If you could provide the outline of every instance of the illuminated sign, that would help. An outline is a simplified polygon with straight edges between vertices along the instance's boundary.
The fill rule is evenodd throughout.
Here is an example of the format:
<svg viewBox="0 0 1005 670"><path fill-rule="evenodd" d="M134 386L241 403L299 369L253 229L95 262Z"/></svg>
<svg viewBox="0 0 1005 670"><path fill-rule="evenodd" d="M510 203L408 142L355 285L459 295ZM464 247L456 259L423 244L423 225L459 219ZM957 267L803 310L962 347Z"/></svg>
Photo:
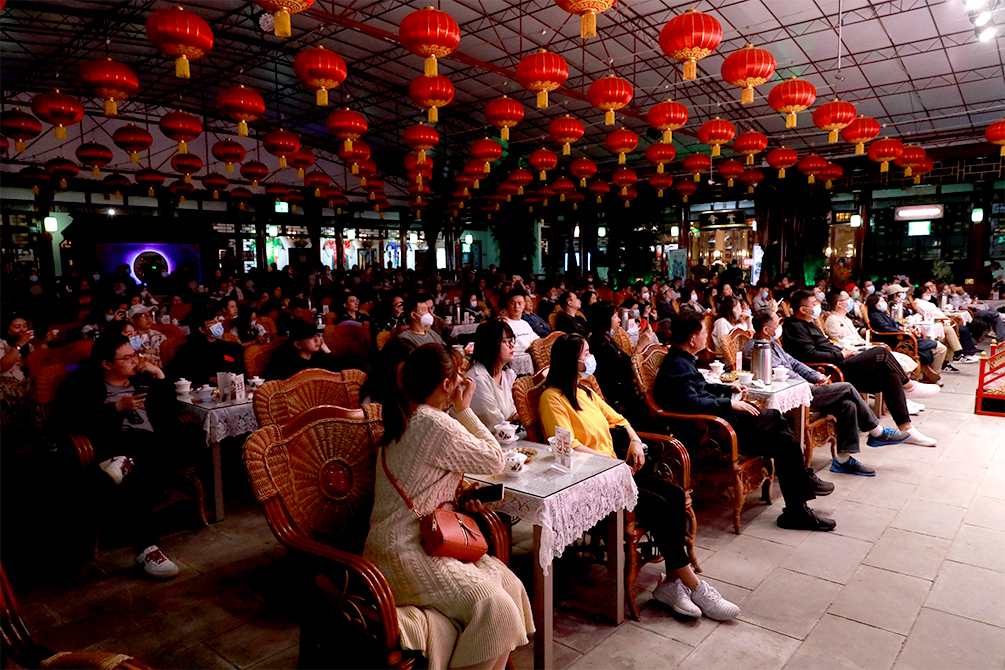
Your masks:
<svg viewBox="0 0 1005 670"><path fill-rule="evenodd" d="M938 219L944 217L944 206L940 204L935 205L927 205L905 206L895 208L895 220L900 221L909 221Z"/></svg>
<svg viewBox="0 0 1005 670"><path fill-rule="evenodd" d="M276 201L274 208L275 213L289 213L289 206L288 202L282 201Z"/></svg>
<svg viewBox="0 0 1005 670"><path fill-rule="evenodd" d="M927 236L931 234L931 221L910 221L908 224L908 236Z"/></svg>

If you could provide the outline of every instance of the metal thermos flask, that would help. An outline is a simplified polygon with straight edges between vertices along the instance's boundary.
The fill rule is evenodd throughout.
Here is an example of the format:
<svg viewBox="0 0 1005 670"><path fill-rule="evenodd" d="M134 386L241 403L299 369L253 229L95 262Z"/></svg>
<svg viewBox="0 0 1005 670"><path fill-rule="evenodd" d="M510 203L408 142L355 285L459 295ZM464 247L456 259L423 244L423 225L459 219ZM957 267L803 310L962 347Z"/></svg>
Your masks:
<svg viewBox="0 0 1005 670"><path fill-rule="evenodd" d="M760 380L770 384L772 379L772 367L771 344L769 340L759 339L755 339L753 342L751 369L754 379Z"/></svg>
<svg viewBox="0 0 1005 670"><path fill-rule="evenodd" d="M453 315L453 322L456 324L462 324L462 308L459 302L455 302L452 309Z"/></svg>

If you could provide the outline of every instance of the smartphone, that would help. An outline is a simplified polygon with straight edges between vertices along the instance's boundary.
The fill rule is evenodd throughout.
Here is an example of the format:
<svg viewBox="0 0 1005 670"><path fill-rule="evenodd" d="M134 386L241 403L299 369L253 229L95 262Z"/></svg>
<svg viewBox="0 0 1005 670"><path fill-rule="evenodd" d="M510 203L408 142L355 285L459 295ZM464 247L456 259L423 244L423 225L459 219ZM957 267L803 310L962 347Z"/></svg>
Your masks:
<svg viewBox="0 0 1005 670"><path fill-rule="evenodd" d="M470 499L477 500L483 503L491 503L503 500L505 488L503 483L499 483L480 487L482 488L468 490L465 495Z"/></svg>

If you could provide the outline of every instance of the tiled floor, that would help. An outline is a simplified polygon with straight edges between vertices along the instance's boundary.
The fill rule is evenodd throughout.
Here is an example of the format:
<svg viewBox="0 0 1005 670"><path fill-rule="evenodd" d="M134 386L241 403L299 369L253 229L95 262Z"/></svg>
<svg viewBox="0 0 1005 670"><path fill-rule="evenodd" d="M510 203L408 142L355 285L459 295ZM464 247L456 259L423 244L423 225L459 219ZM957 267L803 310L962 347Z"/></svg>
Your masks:
<svg viewBox="0 0 1005 670"><path fill-rule="evenodd" d="M945 387L916 421L923 431L940 441L936 449L900 445L879 449L864 447L861 459L879 470L875 479L829 473L826 453L813 459L821 477L837 484L835 493L813 504L839 521L834 534L783 531L774 524L782 502L766 507L751 496L741 537L732 533L729 509L719 501L698 497L697 553L706 579L743 609L738 621L684 620L650 598L659 566L648 566L639 581L641 620L612 627L593 613L603 569L562 560L556 567L556 658L561 668L782 668L955 669L1005 669L1005 419L973 415L977 365L968 365L958 374L944 374ZM42 641L57 649L93 647L130 653L159 668L293 668L297 661L297 605L284 555L246 489L231 490L228 519L206 529L178 531L164 537L162 546L183 570L171 583L155 583L142 579L130 568L131 552L125 548L104 549L99 558L75 571L34 571L7 563L27 619ZM529 580L529 555L524 551L513 558L514 570ZM532 650L523 647L514 655L517 668L530 667ZM528 528L516 527L517 548L529 547ZM183 528L184 516L165 520ZM235 462L232 477L241 482Z"/></svg>

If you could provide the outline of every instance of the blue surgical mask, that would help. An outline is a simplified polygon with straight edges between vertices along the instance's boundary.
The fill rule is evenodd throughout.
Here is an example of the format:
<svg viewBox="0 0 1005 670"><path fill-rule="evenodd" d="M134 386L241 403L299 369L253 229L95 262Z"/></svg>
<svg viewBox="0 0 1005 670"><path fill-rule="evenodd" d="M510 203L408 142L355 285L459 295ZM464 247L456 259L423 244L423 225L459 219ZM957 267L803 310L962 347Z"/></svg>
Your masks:
<svg viewBox="0 0 1005 670"><path fill-rule="evenodd" d="M222 324L216 321L209 329L211 336L218 339L223 337L224 333L224 328Z"/></svg>
<svg viewBox="0 0 1005 670"><path fill-rule="evenodd" d="M822 313L822 309L820 304L818 304L814 306L812 315L814 319L818 318L821 314Z"/></svg>
<svg viewBox="0 0 1005 670"><path fill-rule="evenodd" d="M109 322L113 320L114 319L114 315L106 314L105 317L106 322Z"/></svg>
<svg viewBox="0 0 1005 670"><path fill-rule="evenodd" d="M639 318L640 316L640 310L638 309L633 309L632 312L632 317L635 318Z"/></svg>
<svg viewBox="0 0 1005 670"><path fill-rule="evenodd" d="M475 308L477 308L478 304L479 303L475 300L471 300L473 301L470 301L470 307Z"/></svg>
<svg viewBox="0 0 1005 670"><path fill-rule="evenodd" d="M594 355L590 354L585 361L582 361L585 367L585 371L580 371L579 373L581 377L586 377L591 375L595 373L597 368L597 363Z"/></svg>
<svg viewBox="0 0 1005 670"><path fill-rule="evenodd" d="M769 295L768 291L762 291L761 295L762 299L767 299Z"/></svg>
<svg viewBox="0 0 1005 670"><path fill-rule="evenodd" d="M129 338L129 343L134 350L138 351L142 349L142 337L138 336L133 336Z"/></svg>
<svg viewBox="0 0 1005 670"><path fill-rule="evenodd" d="M853 293L851 297L855 300L858 300L860 297L860 292L858 291L853 292Z"/></svg>
<svg viewBox="0 0 1005 670"><path fill-rule="evenodd" d="M886 311L888 307L888 303L885 301L879 301L876 305L877 307L880 311L884 312Z"/></svg>
<svg viewBox="0 0 1005 670"><path fill-rule="evenodd" d="M616 335L616 331L615 329L611 329L607 331L606 330L606 335L613 339L614 339Z"/></svg>

